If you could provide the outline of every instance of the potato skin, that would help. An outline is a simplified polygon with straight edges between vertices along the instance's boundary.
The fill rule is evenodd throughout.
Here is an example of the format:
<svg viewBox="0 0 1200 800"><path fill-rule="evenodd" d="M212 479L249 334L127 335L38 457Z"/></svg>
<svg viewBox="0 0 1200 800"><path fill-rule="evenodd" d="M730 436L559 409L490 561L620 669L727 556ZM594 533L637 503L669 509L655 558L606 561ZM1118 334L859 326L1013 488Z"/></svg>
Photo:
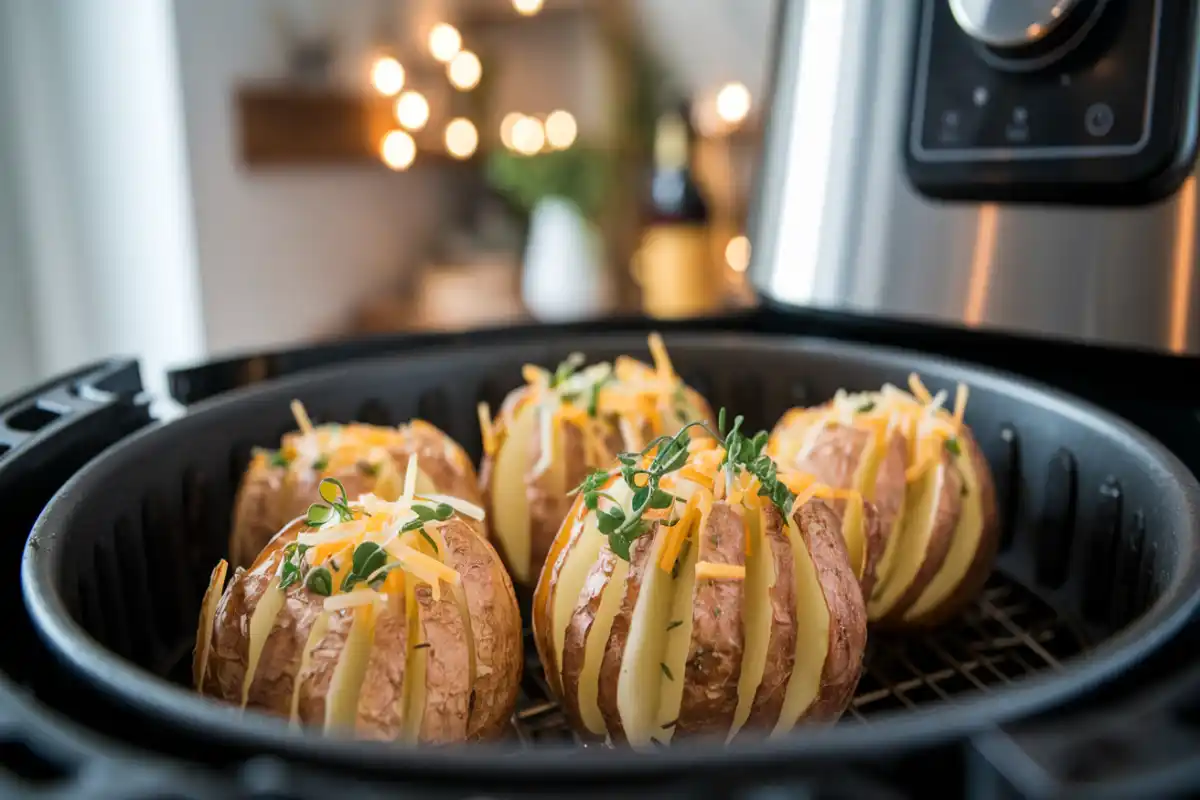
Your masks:
<svg viewBox="0 0 1200 800"><path fill-rule="evenodd" d="M800 721L829 722L837 720L850 704L862 672L867 630L866 609L861 590L849 562L837 515L823 501L814 499L795 510L793 514L802 538L809 549L830 615L829 644L819 693L806 712L801 715Z"/></svg>
<svg viewBox="0 0 1200 800"><path fill-rule="evenodd" d="M446 547L446 562L459 573L470 624L469 634L452 588L444 585L440 600L433 600L429 585L416 586L423 641L427 643L426 704L420 727L421 743L449 743L497 737L503 733L514 707L523 665L519 613L512 585L491 546L463 520L454 517L438 528ZM246 705L289 718L297 684L297 721L307 725L323 726L330 684L355 616L352 609L325 613L323 599L297 583L288 588L265 642ZM207 670L200 683L204 694L239 705L249 657L251 616L268 592L276 591L274 580L285 545L308 528L298 519L275 536L249 570L238 569L217 605ZM355 731L359 738L397 740L403 730L402 710L408 634L403 604L390 601L377 611L374 637L359 698ZM324 615L329 626L314 646L303 669L304 651L314 624ZM477 667L472 683L467 636L474 642Z"/></svg>
<svg viewBox="0 0 1200 800"><path fill-rule="evenodd" d="M969 456L975 473L982 514L983 525L977 549L971 565L951 594L939 605L917 619L906 620L905 625L913 627L935 627L952 619L967 605L977 597L990 576L1000 542L1000 532L994 480L988 463L969 429L964 425L958 435L960 445ZM964 497L962 502L968 502L972 498Z"/></svg>
<svg viewBox="0 0 1200 800"><path fill-rule="evenodd" d="M562 526L546 562L543 566L534 594L532 606L532 626L536 648L551 690L561 699L563 691L560 670L553 642L553 610L558 579L565 561L584 533L586 520L582 496L577 496Z"/></svg>
<svg viewBox="0 0 1200 800"><path fill-rule="evenodd" d="M675 732L676 737L703 734L725 733L733 723L738 703L738 688L745 646L743 581L697 579L693 591L692 636L686 661L683 696ZM716 503L713 507L698 538L698 561L745 566L744 517L726 503Z"/></svg>
<svg viewBox="0 0 1200 800"><path fill-rule="evenodd" d="M327 473L318 473L299 465L273 466L264 459L254 459L244 474L235 497L229 548L232 566L247 566L278 531L292 520L303 515L311 504L318 501L317 486L324 477L337 478L343 485L350 500L375 490L376 478L355 465ZM418 467L442 493L479 505L483 503L473 465L460 446L437 428L425 422L415 420L402 428L396 442L388 449L397 470L403 472L412 453L418 456Z"/></svg>

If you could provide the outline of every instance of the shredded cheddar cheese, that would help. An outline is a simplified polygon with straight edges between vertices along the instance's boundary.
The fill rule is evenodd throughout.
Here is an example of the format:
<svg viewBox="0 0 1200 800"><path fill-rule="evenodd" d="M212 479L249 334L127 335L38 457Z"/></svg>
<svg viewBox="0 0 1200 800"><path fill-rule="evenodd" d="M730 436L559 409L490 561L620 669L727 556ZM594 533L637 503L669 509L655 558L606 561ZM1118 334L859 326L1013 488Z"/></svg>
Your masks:
<svg viewBox="0 0 1200 800"><path fill-rule="evenodd" d="M477 409L483 443L483 448L486 455L493 456L496 454L498 447L497 437L490 414L489 408L487 402L479 402Z"/></svg>
<svg viewBox="0 0 1200 800"><path fill-rule="evenodd" d="M745 580L745 567L741 565L723 564L698 560L695 570L696 578L700 580Z"/></svg>

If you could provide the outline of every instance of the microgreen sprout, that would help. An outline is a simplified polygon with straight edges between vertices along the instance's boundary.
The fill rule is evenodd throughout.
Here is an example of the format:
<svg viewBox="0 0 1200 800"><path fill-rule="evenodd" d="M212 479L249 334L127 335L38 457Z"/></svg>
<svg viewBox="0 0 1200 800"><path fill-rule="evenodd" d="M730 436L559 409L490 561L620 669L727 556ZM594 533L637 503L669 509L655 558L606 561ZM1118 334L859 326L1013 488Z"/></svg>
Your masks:
<svg viewBox="0 0 1200 800"><path fill-rule="evenodd" d="M591 472L571 494L582 493L586 507L597 514L597 527L602 534L608 537L610 549L618 556L629 561L631 542L649 530L651 524L643 518L646 510L671 508L679 498L660 488L661 478L684 467L688 460L691 428L702 428L726 450L719 469L745 471L757 478L759 483L758 495L768 498L785 516L790 516L795 496L778 478L776 463L763 452L769 437L765 430L749 437L740 430L745 418L736 416L728 433L724 432L726 414L723 407L719 412L717 432L702 421L688 423L673 436L661 436L653 440L641 452L618 453L618 472L633 494L628 510L603 490L613 475L608 469ZM608 499L612 505L604 510L599 507L600 498ZM654 454L649 464L641 466L653 450Z"/></svg>
<svg viewBox="0 0 1200 800"><path fill-rule="evenodd" d="M311 548L307 545L293 542L284 547L284 557L280 567L280 576L279 589L284 590L304 577L304 554Z"/></svg>
<svg viewBox="0 0 1200 800"><path fill-rule="evenodd" d="M309 507L306 517L306 524L310 527L320 527L328 523L336 517L343 522L353 521L354 516L347 499L345 488L341 482L333 478L324 478L318 486L318 494L325 503L314 503Z"/></svg>

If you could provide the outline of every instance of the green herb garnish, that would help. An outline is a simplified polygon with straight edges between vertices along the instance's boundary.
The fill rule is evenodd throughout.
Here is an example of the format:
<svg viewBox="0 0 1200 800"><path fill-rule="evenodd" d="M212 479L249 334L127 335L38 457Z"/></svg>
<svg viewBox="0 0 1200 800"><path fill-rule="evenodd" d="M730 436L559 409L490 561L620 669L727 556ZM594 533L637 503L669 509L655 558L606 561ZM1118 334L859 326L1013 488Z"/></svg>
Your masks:
<svg viewBox="0 0 1200 800"><path fill-rule="evenodd" d="M666 629L668 632L682 625L684 621L680 620L677 620L670 622Z"/></svg>
<svg viewBox="0 0 1200 800"><path fill-rule="evenodd" d="M312 463L312 469L317 472L323 471L328 467L329 459L327 455L321 455Z"/></svg>
<svg viewBox="0 0 1200 800"><path fill-rule="evenodd" d="M576 352L571 354L563 361L558 365L550 380L549 388L553 389L558 387L572 376L585 362L585 356L581 353Z"/></svg>
<svg viewBox="0 0 1200 800"><path fill-rule="evenodd" d="M719 618L721 615L721 608L716 606L712 610L712 614L714 618Z"/></svg>
<svg viewBox="0 0 1200 800"><path fill-rule="evenodd" d="M689 421L689 404L684 384L680 383L674 390L672 396L672 405L678 422L685 423Z"/></svg>
<svg viewBox="0 0 1200 800"><path fill-rule="evenodd" d="M315 594L326 597L332 595L332 588L333 580L331 572L325 566L317 566L310 570L305 581L305 587Z"/></svg>
<svg viewBox="0 0 1200 800"><path fill-rule="evenodd" d="M961 456L961 447L957 439L958 438L949 438L944 441L944 448L950 453L955 456Z"/></svg>
<svg viewBox="0 0 1200 800"><path fill-rule="evenodd" d="M319 527L331 521L335 515L343 522L353 521L354 515L349 506L344 486L341 482L333 478L324 478L318 486L318 494L328 504L314 503L309 507L306 517L306 524L310 527Z"/></svg>
<svg viewBox="0 0 1200 800"><path fill-rule="evenodd" d="M663 673L669 680L674 680L672 673L665 663L660 662L660 666Z"/></svg>
<svg viewBox="0 0 1200 800"><path fill-rule="evenodd" d="M379 465L370 463L365 461L358 461L357 467L360 472L368 476L373 477L377 476L379 471Z"/></svg>
<svg viewBox="0 0 1200 800"><path fill-rule="evenodd" d="M418 531L433 548L435 552L438 552L437 544L424 529L424 525L428 522L437 521L447 521L453 514L453 508L445 503L440 503L433 507L422 505L414 505L411 510L417 515L415 519L409 521L401 528L401 532Z"/></svg>
<svg viewBox="0 0 1200 800"><path fill-rule="evenodd" d="M587 407L587 413L589 417L594 418L598 415L598 405L600 393L604 385L614 380L613 373L610 371L591 384L589 392L589 399Z"/></svg>
<svg viewBox="0 0 1200 800"><path fill-rule="evenodd" d="M597 514L597 527L602 534L608 537L610 549L624 560L629 561L631 542L649 530L650 524L642 518L647 509L664 509L672 507L679 498L660 488L660 479L686 465L689 456L690 428L703 428L725 448L725 454L719 469L730 468L750 473L759 480L758 495L768 498L786 517L790 516L795 496L777 477L777 465L763 451L770 435L764 430L748 438L741 430L744 417L736 417L728 434L724 433L725 411L723 407L718 414L718 432L714 432L704 421L690 422L673 436L661 436L652 441L639 453L618 453L619 472L626 485L634 491L628 511L600 489L613 477L608 470L593 471L570 494L583 493L585 507ZM638 465L651 450L656 451L651 463L644 468ZM602 496L613 502L612 507L600 511L598 502Z"/></svg>
<svg viewBox="0 0 1200 800"><path fill-rule="evenodd" d="M284 590L304 577L304 565L303 556L311 548L307 545L293 542L284 547L284 558L281 565L279 589Z"/></svg>
<svg viewBox="0 0 1200 800"><path fill-rule="evenodd" d="M353 554L351 568L344 578L341 585L340 590L344 592L350 591L361 581L365 581L387 563L387 552L376 542L363 542L356 547Z"/></svg>
<svg viewBox="0 0 1200 800"><path fill-rule="evenodd" d="M857 413L868 413L872 411L876 408L876 402L868 400L856 409Z"/></svg>
<svg viewBox="0 0 1200 800"><path fill-rule="evenodd" d="M289 466L290 462L281 450L271 451L269 457L269 463L271 467L280 468L286 468Z"/></svg>

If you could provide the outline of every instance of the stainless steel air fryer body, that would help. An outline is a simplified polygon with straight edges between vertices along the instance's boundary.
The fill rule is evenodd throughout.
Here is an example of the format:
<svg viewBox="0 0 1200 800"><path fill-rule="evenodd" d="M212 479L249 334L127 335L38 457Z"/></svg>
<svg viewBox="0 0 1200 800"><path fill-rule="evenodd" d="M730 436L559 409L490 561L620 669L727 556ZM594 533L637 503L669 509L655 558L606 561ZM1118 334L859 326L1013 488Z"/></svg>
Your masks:
<svg viewBox="0 0 1200 800"><path fill-rule="evenodd" d="M1200 353L1200 278L1197 274L1195 157L1198 15L1193 0L861 0L845 3L787 0L781 3L779 56L761 169L759 203L754 212L752 281L764 298L788 306L813 307L1185 353Z"/></svg>

